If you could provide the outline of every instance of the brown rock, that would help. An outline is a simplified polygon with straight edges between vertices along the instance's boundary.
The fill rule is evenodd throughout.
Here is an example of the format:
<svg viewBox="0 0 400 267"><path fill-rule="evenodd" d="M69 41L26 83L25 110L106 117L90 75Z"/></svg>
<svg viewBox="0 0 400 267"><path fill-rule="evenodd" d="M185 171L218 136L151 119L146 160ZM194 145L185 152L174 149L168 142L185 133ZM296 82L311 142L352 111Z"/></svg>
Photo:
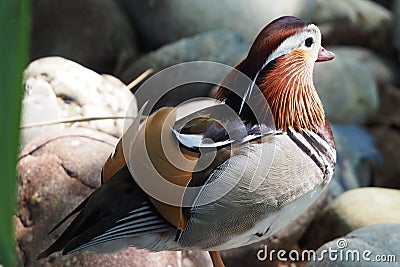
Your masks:
<svg viewBox="0 0 400 267"><path fill-rule="evenodd" d="M383 158L383 163L381 167L377 167L377 173L375 176L373 183L374 186L385 187L391 188L400 189L400 154L398 150L400 146L400 132L394 127L382 126L374 127L371 131L375 138L376 144L381 153Z"/></svg>
<svg viewBox="0 0 400 267"><path fill-rule="evenodd" d="M400 88L387 84L386 86L382 87L379 93L380 95L380 104L375 116L373 117L372 121L373 123L382 125L382 124L391 126L400 127Z"/></svg>
<svg viewBox="0 0 400 267"><path fill-rule="evenodd" d="M213 267L211 259L208 253L209 252L201 251L183 251L182 254L182 266L185 267Z"/></svg>
<svg viewBox="0 0 400 267"><path fill-rule="evenodd" d="M144 250L139 250L131 248L112 254L95 254L87 252L79 252L64 256L57 253L44 260L36 261L37 255L51 244L61 233L61 229L48 236L48 231L96 188L100 185L100 172L103 163L113 148L117 140L109 135L91 130L79 129L66 129L60 134L43 135L35 139L25 146L18 161L19 183L18 195L19 199L18 216L16 225L18 249L25 266L153 266L177 266L181 259L181 254L177 252L150 253Z"/></svg>

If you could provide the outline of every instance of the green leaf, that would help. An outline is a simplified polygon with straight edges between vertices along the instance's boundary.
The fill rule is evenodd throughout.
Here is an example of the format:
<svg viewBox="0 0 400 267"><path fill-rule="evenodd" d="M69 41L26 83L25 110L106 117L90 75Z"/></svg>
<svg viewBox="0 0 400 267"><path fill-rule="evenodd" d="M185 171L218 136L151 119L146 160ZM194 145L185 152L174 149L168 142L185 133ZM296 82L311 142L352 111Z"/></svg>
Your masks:
<svg viewBox="0 0 400 267"><path fill-rule="evenodd" d="M0 156L0 247L0 263L4 266L16 266L15 237L13 218L16 208L16 165L18 149L20 116L22 92L22 73L26 65L28 57L29 37L30 5L30 1L26 0L0 0L0 119L0 125L1 129L0 144L1 151Z"/></svg>

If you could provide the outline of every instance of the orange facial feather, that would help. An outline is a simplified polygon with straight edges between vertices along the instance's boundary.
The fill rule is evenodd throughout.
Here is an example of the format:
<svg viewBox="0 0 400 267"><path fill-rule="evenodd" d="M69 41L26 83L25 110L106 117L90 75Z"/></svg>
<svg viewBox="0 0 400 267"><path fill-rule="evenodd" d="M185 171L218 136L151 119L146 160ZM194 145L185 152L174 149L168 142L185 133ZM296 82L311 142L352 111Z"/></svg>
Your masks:
<svg viewBox="0 0 400 267"><path fill-rule="evenodd" d="M317 131L320 127L324 125L325 120L325 116L323 108L314 86L312 79L312 75L313 61L307 60L307 56L303 50L297 49L286 55L279 58L275 64L273 69L268 72L264 77L259 77L260 81L258 84L269 104L278 129L286 130L289 126L300 131L302 128Z"/></svg>

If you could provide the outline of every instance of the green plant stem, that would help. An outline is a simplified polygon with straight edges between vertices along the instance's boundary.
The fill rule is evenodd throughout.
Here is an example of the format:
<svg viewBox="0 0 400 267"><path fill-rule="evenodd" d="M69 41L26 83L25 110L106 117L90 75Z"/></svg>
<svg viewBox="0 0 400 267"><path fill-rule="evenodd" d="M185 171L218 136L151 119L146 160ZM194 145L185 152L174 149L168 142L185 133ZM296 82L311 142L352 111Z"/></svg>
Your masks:
<svg viewBox="0 0 400 267"><path fill-rule="evenodd" d="M13 218L15 214L16 200L16 162L18 150L19 134L20 115L22 92L22 72L26 65L28 57L29 38L30 2L27 0L2 0L0 3L0 104L1 131L0 144L1 151L0 170L0 263L4 266L16 266L15 237Z"/></svg>

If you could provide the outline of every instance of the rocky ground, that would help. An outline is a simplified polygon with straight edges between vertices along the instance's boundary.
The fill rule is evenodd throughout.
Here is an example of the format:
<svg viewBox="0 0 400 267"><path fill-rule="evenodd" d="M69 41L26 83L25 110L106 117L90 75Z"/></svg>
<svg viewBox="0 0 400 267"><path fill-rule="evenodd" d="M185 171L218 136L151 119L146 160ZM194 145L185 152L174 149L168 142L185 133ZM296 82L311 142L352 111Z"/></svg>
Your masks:
<svg viewBox="0 0 400 267"><path fill-rule="evenodd" d="M302 216L269 240L247 247L221 252L227 266L337 266L338 262L320 261L259 261L255 255L267 244L269 249L292 249L300 253L308 249L338 249L339 241L347 241L343 251L357 249L361 251L370 250L376 254L397 255L397 262L382 266L400 266L400 152L400 0L338 0L334 1L314 0L279 1L265 0L205 0L201 1L189 0L148 1L104 0L67 1L33 0L31 62L25 72L25 92L23 118L23 125L78 117L105 116L135 116L137 112L136 100L132 93L139 87L134 87L130 92L126 85L147 69L152 68L157 71L178 63L199 60L213 61L233 66L243 58L259 30L273 19L289 13L319 25L323 35L323 45L337 54L333 62L316 64L314 79L328 117L332 124L338 151L338 167L326 194ZM115 254L103 255L80 253L62 257L58 253L45 260L35 261L36 255L53 241L61 231L47 237L46 232L98 186L101 166L112 150L124 127L123 121L117 119L100 121L74 122L22 129L21 155L18 161L19 181L19 209L16 219L18 247L22 263L29 266L212 266L208 256L201 252L173 252L151 253L131 248ZM175 105L191 97L208 96L213 92L211 87L199 86L194 89L169 95L157 105ZM360 262L341 261L339 266L359 266ZM364 262L360 266L381 266L376 262Z"/></svg>

